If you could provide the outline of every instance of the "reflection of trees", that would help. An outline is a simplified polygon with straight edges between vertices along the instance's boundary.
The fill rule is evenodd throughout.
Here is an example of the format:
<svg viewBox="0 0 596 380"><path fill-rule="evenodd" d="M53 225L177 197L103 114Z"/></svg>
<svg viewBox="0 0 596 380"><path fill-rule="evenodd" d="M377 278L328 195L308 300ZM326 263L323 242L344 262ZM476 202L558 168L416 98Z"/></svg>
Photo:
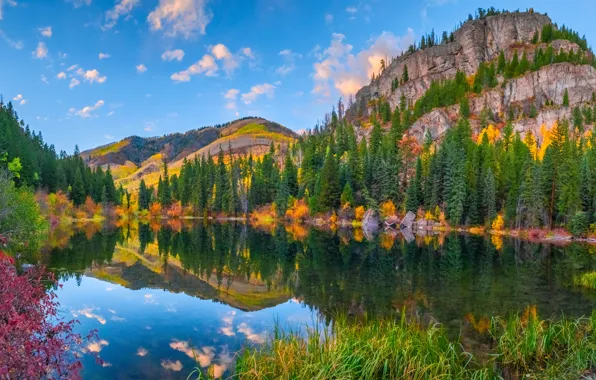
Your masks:
<svg viewBox="0 0 596 380"><path fill-rule="evenodd" d="M574 245L564 248L505 239L498 251L488 238L474 236L452 235L444 237L444 243L417 241L407 243L399 239L390 244L380 236L371 241L359 241L328 232L313 230L296 241L291 230L280 226L272 234L241 225L229 224L198 225L176 231L167 225L158 228L142 224L138 225L138 267L151 254L161 269L150 273L164 277L163 285L175 278L167 275L191 274L219 289L227 291L236 286L234 296L253 297L255 293L244 293L248 284L259 284L275 300L289 293L316 309L327 318L344 313L369 316L388 315L406 306L419 314L428 313L441 322L459 321L468 313L478 318L522 310L529 304L535 304L543 317L563 312L573 315L589 314L596 298L593 292L572 286L572 276L596 269L596 255L590 254L586 245ZM102 231L88 239L83 232L74 234L66 248L53 250L47 258L50 268L64 268L67 276L78 273L93 265L110 263L117 242L129 235L127 250L135 246L137 234L117 229L110 232Z"/></svg>
<svg viewBox="0 0 596 380"><path fill-rule="evenodd" d="M45 263L47 267L53 270L58 270L59 280L65 280L75 275L80 283L80 276L84 270L94 265L107 263L111 262L116 245L122 238L121 229L117 228L112 230L105 230L97 232L90 237L87 236L85 231L75 232L71 237L67 246L63 248L55 248L50 250L45 256Z"/></svg>

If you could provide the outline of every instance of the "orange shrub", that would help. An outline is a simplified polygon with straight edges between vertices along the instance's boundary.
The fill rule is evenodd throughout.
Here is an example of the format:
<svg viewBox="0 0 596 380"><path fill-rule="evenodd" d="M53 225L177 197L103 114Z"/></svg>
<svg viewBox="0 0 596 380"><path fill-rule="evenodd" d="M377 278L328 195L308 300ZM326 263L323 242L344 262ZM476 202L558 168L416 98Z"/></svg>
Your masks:
<svg viewBox="0 0 596 380"><path fill-rule="evenodd" d="M95 203L91 197L87 196L85 203L83 207L84 208L84 212L86 213L88 218L93 218L95 214L99 212L99 208L97 204Z"/></svg>
<svg viewBox="0 0 596 380"><path fill-rule="evenodd" d="M355 210L355 220L360 221L363 219L365 212L364 206L358 206Z"/></svg>
<svg viewBox="0 0 596 380"><path fill-rule="evenodd" d="M389 200L381 204L380 210L382 217L387 218L396 215L396 208L394 204L391 200Z"/></svg>
<svg viewBox="0 0 596 380"><path fill-rule="evenodd" d="M153 202L150 206L149 212L152 217L156 217L161 216L162 210L161 206L159 203L155 202Z"/></svg>
<svg viewBox="0 0 596 380"><path fill-rule="evenodd" d="M183 213L183 209L180 202L176 202L171 205L167 211L167 216L171 218L179 218L181 217Z"/></svg>
<svg viewBox="0 0 596 380"><path fill-rule="evenodd" d="M301 200L295 200L286 212L286 216L291 219L296 220L304 220L309 217L310 211L308 206L304 200L300 199Z"/></svg>

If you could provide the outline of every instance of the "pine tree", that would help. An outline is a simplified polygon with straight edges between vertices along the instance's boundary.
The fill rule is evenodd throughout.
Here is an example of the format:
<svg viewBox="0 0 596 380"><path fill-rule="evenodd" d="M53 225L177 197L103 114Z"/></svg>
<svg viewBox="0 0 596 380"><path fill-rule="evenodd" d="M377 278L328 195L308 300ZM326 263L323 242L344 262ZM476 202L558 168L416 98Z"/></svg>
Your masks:
<svg viewBox="0 0 596 380"><path fill-rule="evenodd" d="M82 205L85 201L85 192L84 185L80 169L77 167L75 174L71 192L70 197L76 207L77 206Z"/></svg>
<svg viewBox="0 0 596 380"><path fill-rule="evenodd" d="M404 65L403 74L402 72L402 77L401 82L402 80L402 84L408 82L409 80L409 76L408 69L407 65Z"/></svg>
<svg viewBox="0 0 596 380"><path fill-rule="evenodd" d="M488 168L484 181L484 193L483 202L485 206L486 224L491 223L495 218L497 213L496 204L497 206L496 191L496 184L492 169Z"/></svg>
<svg viewBox="0 0 596 380"><path fill-rule="evenodd" d="M161 189L159 197L160 199L160 203L162 207L166 208L170 206L172 202L172 196L171 192L170 181L167 162L164 157L163 164L163 177L161 181Z"/></svg>
<svg viewBox="0 0 596 380"><path fill-rule="evenodd" d="M504 52L502 49L498 57L497 72L499 74L503 74L505 70L506 66L506 61L505 57Z"/></svg>
<svg viewBox="0 0 596 380"><path fill-rule="evenodd" d="M562 105L565 107L568 107L569 105L569 96L568 91L569 90L565 89L563 97L563 101Z"/></svg>

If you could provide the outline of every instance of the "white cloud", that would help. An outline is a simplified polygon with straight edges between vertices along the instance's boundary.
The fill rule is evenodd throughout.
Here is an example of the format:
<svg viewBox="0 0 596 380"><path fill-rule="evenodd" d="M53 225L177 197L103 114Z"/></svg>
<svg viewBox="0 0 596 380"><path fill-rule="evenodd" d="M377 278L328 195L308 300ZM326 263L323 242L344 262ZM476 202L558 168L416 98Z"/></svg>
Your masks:
<svg viewBox="0 0 596 380"><path fill-rule="evenodd" d="M70 108L69 113L69 114L79 116L83 118L95 117L96 115L92 114L92 112L100 108L104 105L104 101L102 100L98 100L94 105L90 106L86 106L80 110L76 110L75 108ZM105 324L105 318L104 321L102 324Z"/></svg>
<svg viewBox="0 0 596 380"><path fill-rule="evenodd" d="M110 58L110 54L106 53L101 53L100 51L99 56L99 60Z"/></svg>
<svg viewBox="0 0 596 380"><path fill-rule="evenodd" d="M252 328L244 322L243 322L238 325L237 330L240 333L244 334L248 340L254 343L258 343L260 344L265 342L266 338L266 334L267 333L263 332L259 334L256 334Z"/></svg>
<svg viewBox="0 0 596 380"><path fill-rule="evenodd" d="M4 0L0 0L0 20L4 19L3 18L3 11L2 9L4 4ZM12 0L6 0L6 4L13 7L17 5L16 1Z"/></svg>
<svg viewBox="0 0 596 380"><path fill-rule="evenodd" d="M148 354L148 350L142 347L139 347L137 351L137 355L143 357L147 355Z"/></svg>
<svg viewBox="0 0 596 380"><path fill-rule="evenodd" d="M235 99L236 99L240 92L238 89L230 89L224 94L224 98L228 100L228 101L225 106L227 110L228 109L231 110L235 110L236 108L236 104Z"/></svg>
<svg viewBox="0 0 596 380"><path fill-rule="evenodd" d="M114 115L115 111L110 111L106 116L108 117Z"/></svg>
<svg viewBox="0 0 596 380"><path fill-rule="evenodd" d="M240 91L237 89L230 89L224 94L224 98L227 99L232 99L230 100L236 99Z"/></svg>
<svg viewBox="0 0 596 380"><path fill-rule="evenodd" d="M334 18L334 16L330 14L326 14L325 17L325 22L328 24L332 23Z"/></svg>
<svg viewBox="0 0 596 380"><path fill-rule="evenodd" d="M0 38L2 38L10 47L15 49L20 50L24 47L24 45L22 41L17 41L13 40L7 36L4 32L5 31L0 30ZM1 6L0 8L0 13L1 11ZM0 20L2 19L0 16ZM2 0L0 0L1 3Z"/></svg>
<svg viewBox="0 0 596 380"><path fill-rule="evenodd" d="M289 73L295 69L295 66L292 62L292 64L285 64L281 66L276 69L276 73L282 76L284 76Z"/></svg>
<svg viewBox="0 0 596 380"><path fill-rule="evenodd" d="M40 79L42 79L40 80L46 84L49 84L49 82L46 76L42 74Z"/></svg>
<svg viewBox="0 0 596 380"><path fill-rule="evenodd" d="M77 64L76 64L69 66L67 69L67 71L77 70L76 69L80 66Z"/></svg>
<svg viewBox="0 0 596 380"><path fill-rule="evenodd" d="M171 61L175 59L179 61L181 61L183 58L185 54L183 50L179 49L174 49L176 50L168 50L164 52L161 56L162 60L166 61Z"/></svg>
<svg viewBox="0 0 596 380"><path fill-rule="evenodd" d="M232 54L227 47L223 44L219 43L211 47L211 52L214 57L218 60L223 60L223 68L226 73L230 76L240 65L240 58Z"/></svg>
<svg viewBox="0 0 596 380"><path fill-rule="evenodd" d="M51 26L47 26L49 27L41 28L39 30L42 36L49 38L52 36L52 30Z"/></svg>
<svg viewBox="0 0 596 380"><path fill-rule="evenodd" d="M250 92L241 94L242 100L245 104L249 104L256 100L259 96L263 95L267 95L269 97L273 97L275 93L275 86L271 84L267 83L256 85L251 88Z"/></svg>
<svg viewBox="0 0 596 380"><path fill-rule="evenodd" d="M119 18L129 14L135 6L136 6L141 2L138 0L119 0L114 7L107 11L105 15L106 22L102 28L105 29L110 29L115 26Z"/></svg>
<svg viewBox="0 0 596 380"><path fill-rule="evenodd" d="M171 80L179 82L186 82L190 81L192 75L204 74L203 73L207 76L213 76L217 75L218 66L214 58L210 54L205 54L199 61L194 64L190 66L185 70L175 73L171 75Z"/></svg>
<svg viewBox="0 0 596 380"><path fill-rule="evenodd" d="M88 6L91 4L92 0L66 0L67 3L73 3L74 8L78 8L84 5Z"/></svg>
<svg viewBox="0 0 596 380"><path fill-rule="evenodd" d="M183 367L182 363L178 360L174 362L175 361L167 360L161 360L161 365L164 369L173 371L177 372L181 371Z"/></svg>
<svg viewBox="0 0 596 380"><path fill-rule="evenodd" d="M34 58L41 59L46 58L48 53L48 50L44 42L39 42L37 47L35 51L32 52L32 54L36 57Z"/></svg>
<svg viewBox="0 0 596 380"><path fill-rule="evenodd" d="M17 102L21 105L22 105L26 104L28 100L24 98L22 94L19 94L13 98L13 101Z"/></svg>
<svg viewBox="0 0 596 380"><path fill-rule="evenodd" d="M147 68L144 64L140 64L136 66L136 69L138 73L143 73L147 71Z"/></svg>
<svg viewBox="0 0 596 380"><path fill-rule="evenodd" d="M69 88L71 89L79 85L80 83L80 81L79 80L75 78L71 78L71 80L69 84Z"/></svg>
<svg viewBox="0 0 596 380"><path fill-rule="evenodd" d="M357 8L354 6L350 6L346 8L346 12L352 14L356 13L357 12Z"/></svg>
<svg viewBox="0 0 596 380"><path fill-rule="evenodd" d="M353 46L344 42L345 38L343 34L333 34L330 46L321 53L317 51L313 52L319 61L314 64L313 78L315 83L312 93L325 97L330 97L333 88L343 96L354 94L363 86L369 83L373 73L379 74L382 59L390 59L406 50L410 44L414 43L414 31L409 28L405 36L396 36L389 32L384 32L375 39L369 41L370 46L356 54L352 53Z"/></svg>
<svg viewBox="0 0 596 380"><path fill-rule="evenodd" d="M56 78L61 79L66 79L66 74L65 72L61 72L57 74Z"/></svg>
<svg viewBox="0 0 596 380"><path fill-rule="evenodd" d="M101 76L98 70L95 69L91 70L85 70L81 68L77 69L76 74L80 76L84 81L89 83L93 83L95 82L101 84L103 83L107 80L107 76Z"/></svg>
<svg viewBox="0 0 596 380"><path fill-rule="evenodd" d="M98 353L106 346L109 345L108 341L101 339L103 340L100 340L95 342L91 342L86 346L87 350L91 352Z"/></svg>
<svg viewBox="0 0 596 380"><path fill-rule="evenodd" d="M285 49L281 51L280 50L279 55L287 62L275 70L278 75L284 76L295 69L296 67L295 63L294 63L296 59L302 58L302 55L297 53L292 52L290 49Z"/></svg>
<svg viewBox="0 0 596 380"><path fill-rule="evenodd" d="M207 0L160 0L158 6L148 15L147 19L152 30L163 30L168 37L181 36L185 38L189 38L197 34L200 35L205 35L207 25L209 24L212 18L212 13L206 8Z"/></svg>
<svg viewBox="0 0 596 380"><path fill-rule="evenodd" d="M103 136L105 137L104 138L109 140L113 140L114 138L114 136L107 134Z"/></svg>
<svg viewBox="0 0 596 380"><path fill-rule="evenodd" d="M77 315L82 315L90 319L95 319L104 326L106 323L106 321L104 317L93 312L100 309L96 307L85 307L82 309L76 310L72 312L72 313L75 318L79 316ZM107 342L104 344L107 345ZM98 352L100 351L96 351L94 352ZM72 107L71 110L73 110Z"/></svg>
<svg viewBox="0 0 596 380"><path fill-rule="evenodd" d="M63 59L67 58L68 54L66 53L58 52L58 55L59 59ZM61 65L64 65L64 63L61 63Z"/></svg>
<svg viewBox="0 0 596 380"><path fill-rule="evenodd" d="M251 59L255 59L256 58L254 54L254 53L250 47L246 47L242 49L242 53L247 57Z"/></svg>

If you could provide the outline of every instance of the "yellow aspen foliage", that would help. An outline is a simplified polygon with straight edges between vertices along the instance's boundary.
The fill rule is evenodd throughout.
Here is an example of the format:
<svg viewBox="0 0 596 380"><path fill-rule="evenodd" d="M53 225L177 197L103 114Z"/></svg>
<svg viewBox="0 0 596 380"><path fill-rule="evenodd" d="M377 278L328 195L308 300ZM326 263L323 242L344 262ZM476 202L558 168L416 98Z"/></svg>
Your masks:
<svg viewBox="0 0 596 380"><path fill-rule="evenodd" d="M537 160L537 153L538 149L536 140L531 130L528 130L525 136L523 141L530 151L531 155L535 161L536 158Z"/></svg>
<svg viewBox="0 0 596 380"><path fill-rule="evenodd" d="M505 225L503 217L501 214L498 214L494 221L492 223L492 230L497 231L501 231L503 230Z"/></svg>
<svg viewBox="0 0 596 380"><path fill-rule="evenodd" d="M394 204L390 199L382 204L380 208L381 216L385 218L395 215L396 215L396 208Z"/></svg>
<svg viewBox="0 0 596 380"><path fill-rule="evenodd" d="M551 139L552 133L551 135L552 127L551 129L547 128L545 124L543 123L540 128L539 132L540 136L539 136L541 141L540 148L538 152L537 159L542 160L546 151L546 150L550 145L552 141ZM555 122L554 128L557 123Z"/></svg>
<svg viewBox="0 0 596 380"><path fill-rule="evenodd" d="M380 243L381 247L388 251L393 247L395 239L395 236L394 236L390 234L381 234Z"/></svg>
<svg viewBox="0 0 596 380"><path fill-rule="evenodd" d="M478 136L477 140L477 144L479 145L481 144L484 137L484 135L486 135L490 144L493 145L499 139L501 134L499 129L495 127L491 124L490 123L487 127L482 130Z"/></svg>
<svg viewBox="0 0 596 380"><path fill-rule="evenodd" d="M430 211L426 211L424 217L424 219L429 220L434 220L434 216Z"/></svg>
<svg viewBox="0 0 596 380"><path fill-rule="evenodd" d="M499 235L492 235L491 237L491 241L497 251L499 251L502 249L503 245L503 237Z"/></svg>

